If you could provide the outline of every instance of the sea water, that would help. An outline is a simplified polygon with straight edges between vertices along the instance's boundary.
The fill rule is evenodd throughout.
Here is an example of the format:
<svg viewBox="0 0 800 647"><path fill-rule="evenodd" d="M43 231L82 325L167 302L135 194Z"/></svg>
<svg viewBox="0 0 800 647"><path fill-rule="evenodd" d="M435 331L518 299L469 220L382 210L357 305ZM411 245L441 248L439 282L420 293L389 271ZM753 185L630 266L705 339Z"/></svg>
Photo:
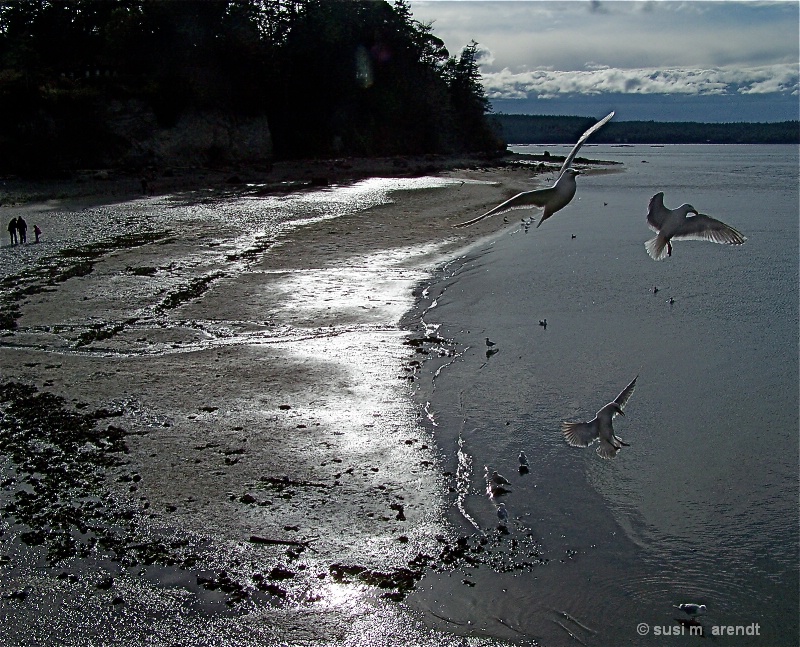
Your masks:
<svg viewBox="0 0 800 647"><path fill-rule="evenodd" d="M591 170L580 177L574 202L538 228L522 222L537 212L517 210L495 218L498 234L489 242L444 267L420 304L419 322L453 344L455 356L436 361L418 388L447 465L461 483L453 494L451 519L466 533L497 533L496 503L504 501L511 516L505 541L531 536L540 542L548 563L525 572L497 573L478 567L427 579L411 605L468 633L537 640L543 644L666 644L659 637L689 635L688 616L673 606L686 601L708 605L701 629L724 645L796 645L798 634L798 154L797 146L585 146L581 156L623 163L620 170ZM648 257L643 243L653 235L645 221L649 198L660 190L671 209L686 202L742 231L747 243L736 248L702 241L675 241L672 257L658 263ZM562 421L588 420L638 375L637 387L614 430L630 445L608 462L589 448L568 447L559 430ZM485 476L496 469L512 481L511 492L495 499L487 495ZM526 451L531 471L518 473L519 450ZM543 147L525 146L516 152L542 154ZM550 146L551 154L566 154L569 147Z"/></svg>

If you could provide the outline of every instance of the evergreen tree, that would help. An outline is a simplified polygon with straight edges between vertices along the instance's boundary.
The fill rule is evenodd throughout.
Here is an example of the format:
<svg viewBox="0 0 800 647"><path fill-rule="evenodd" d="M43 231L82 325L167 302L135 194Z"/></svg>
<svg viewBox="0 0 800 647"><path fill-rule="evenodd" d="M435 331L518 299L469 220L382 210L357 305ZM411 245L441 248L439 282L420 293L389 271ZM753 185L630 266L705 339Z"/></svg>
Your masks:
<svg viewBox="0 0 800 647"><path fill-rule="evenodd" d="M480 80L475 42L456 59L450 57L441 39L433 35L431 27L413 20L407 0L249 0L31 0L0 2L0 139L1 159L43 164L42 149L55 167L88 164L125 146L125 142L105 131L107 109L116 100L124 106L132 99L151 108L160 127L170 127L189 111L219 111L232 117L266 115L278 157L296 157L344 154L372 155L494 149L498 145L485 116L488 106Z"/></svg>

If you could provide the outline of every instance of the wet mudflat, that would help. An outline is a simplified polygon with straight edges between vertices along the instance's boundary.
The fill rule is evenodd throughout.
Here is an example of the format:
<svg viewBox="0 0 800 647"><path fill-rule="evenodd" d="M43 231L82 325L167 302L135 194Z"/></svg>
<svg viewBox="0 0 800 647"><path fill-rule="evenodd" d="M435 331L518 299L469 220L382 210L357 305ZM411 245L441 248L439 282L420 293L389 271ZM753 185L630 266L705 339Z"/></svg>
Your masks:
<svg viewBox="0 0 800 647"><path fill-rule="evenodd" d="M449 226L511 190L490 173L477 170L412 179L380 179L280 195L245 189L237 194L187 193L83 207L55 203L25 206L46 233L42 244L3 249L3 274L0 402L2 611L6 645L84 644L87 639L116 644L219 644L364 644L371 636L416 635L420 644L458 644L448 631L432 631L406 612L401 602L426 573L468 562L506 571L534 569L545 562L535 536L510 544L503 534L460 533L443 519L451 479L408 389L426 357L451 352L446 341L404 331L399 322L415 299L415 289L442 258L492 230L488 228L454 236Z"/></svg>

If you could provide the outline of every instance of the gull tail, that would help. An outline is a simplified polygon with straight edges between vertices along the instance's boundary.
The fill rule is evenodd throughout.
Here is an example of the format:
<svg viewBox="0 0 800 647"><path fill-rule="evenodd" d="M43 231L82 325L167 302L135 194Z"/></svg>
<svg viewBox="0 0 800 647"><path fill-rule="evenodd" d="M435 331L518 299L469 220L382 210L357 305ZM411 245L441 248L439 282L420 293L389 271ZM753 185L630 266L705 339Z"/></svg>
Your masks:
<svg viewBox="0 0 800 647"><path fill-rule="evenodd" d="M657 261L664 259L668 255L667 246L668 240L659 233L657 236L649 240L645 244L645 248L652 259Z"/></svg>
<svg viewBox="0 0 800 647"><path fill-rule="evenodd" d="M617 453L618 453L619 449L606 440L601 437L600 443L595 452L602 458L607 459L611 459L615 458Z"/></svg>
<svg viewBox="0 0 800 647"><path fill-rule="evenodd" d="M542 216L538 222L536 226L538 228L543 222L549 218L552 214L551 214L546 209Z"/></svg>

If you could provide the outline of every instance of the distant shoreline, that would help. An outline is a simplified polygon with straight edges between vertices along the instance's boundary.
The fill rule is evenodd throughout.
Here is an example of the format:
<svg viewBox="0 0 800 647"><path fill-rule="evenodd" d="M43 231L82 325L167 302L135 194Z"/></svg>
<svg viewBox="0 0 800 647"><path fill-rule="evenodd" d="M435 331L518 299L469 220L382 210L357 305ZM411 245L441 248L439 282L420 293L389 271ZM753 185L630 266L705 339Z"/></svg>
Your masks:
<svg viewBox="0 0 800 647"><path fill-rule="evenodd" d="M592 144L783 144L800 145L800 121L792 121L768 123L714 123L690 122L625 121L614 119L592 137ZM519 144L548 142L552 144L575 142L580 133L597 120L593 118L508 114L496 114L492 116L500 128L504 141Z"/></svg>

